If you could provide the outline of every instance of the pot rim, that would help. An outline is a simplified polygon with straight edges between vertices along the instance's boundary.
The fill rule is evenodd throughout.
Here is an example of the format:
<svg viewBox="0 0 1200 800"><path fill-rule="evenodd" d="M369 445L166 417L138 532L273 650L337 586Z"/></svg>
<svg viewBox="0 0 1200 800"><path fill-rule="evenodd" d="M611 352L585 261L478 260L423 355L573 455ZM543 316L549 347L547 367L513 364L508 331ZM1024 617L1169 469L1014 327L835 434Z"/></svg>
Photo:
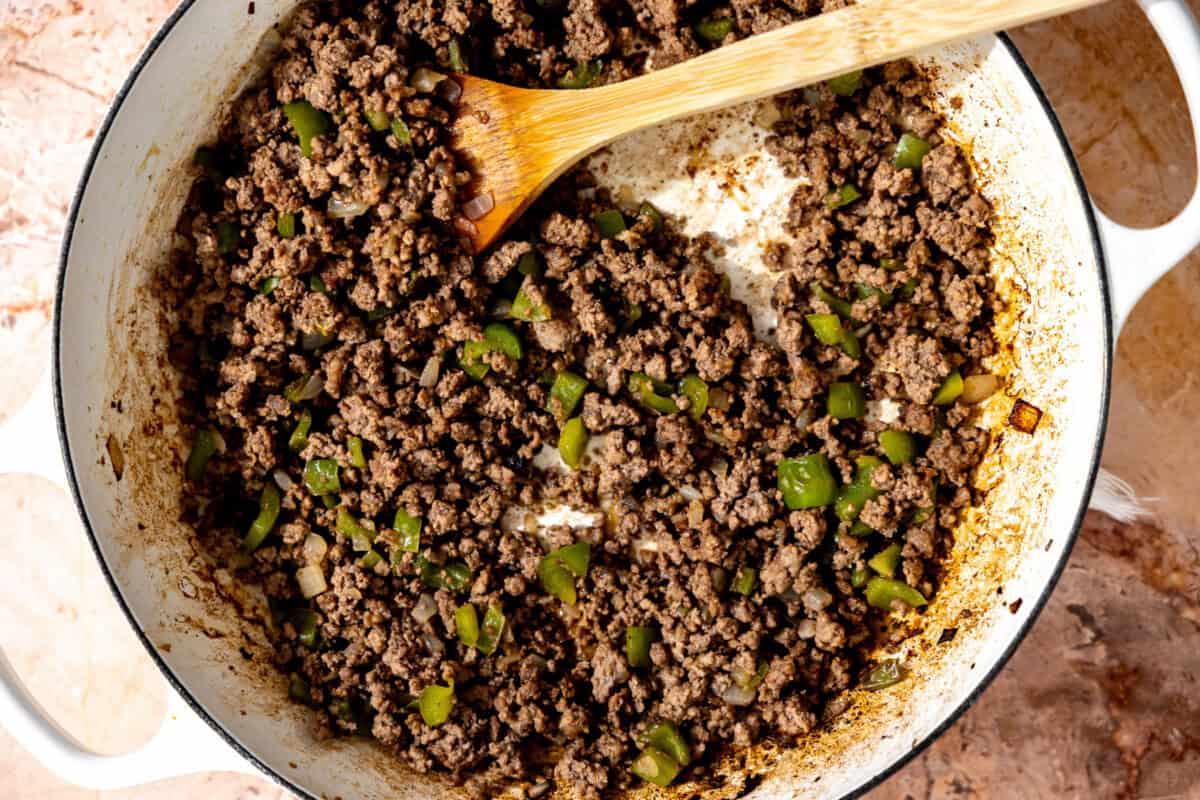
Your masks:
<svg viewBox="0 0 1200 800"><path fill-rule="evenodd" d="M168 684L223 741L267 778L305 800L321 800L245 747L190 693L137 622L104 555L85 508L66 429L61 365L62 337L62 313L69 256L82 201L101 150L125 100L153 56L197 0L182 0L146 45L114 97L95 136L69 208L58 258L51 337L51 373L55 420L69 492L105 581L131 628ZM1037 621L1062 575L1079 534L1100 466L1100 455L1108 422L1113 358L1113 317L1108 269L1093 205L1074 153L1050 101L1027 62L1009 36L1002 31L995 35L1032 89L1055 134L1083 204L1101 289L1105 337L1101 381L1101 412L1083 491L1062 555L1035 601L1031 613L990 667L981 674L968 696L919 742L889 766L840 798L846 800L863 796L911 762L960 719L994 681Z"/></svg>

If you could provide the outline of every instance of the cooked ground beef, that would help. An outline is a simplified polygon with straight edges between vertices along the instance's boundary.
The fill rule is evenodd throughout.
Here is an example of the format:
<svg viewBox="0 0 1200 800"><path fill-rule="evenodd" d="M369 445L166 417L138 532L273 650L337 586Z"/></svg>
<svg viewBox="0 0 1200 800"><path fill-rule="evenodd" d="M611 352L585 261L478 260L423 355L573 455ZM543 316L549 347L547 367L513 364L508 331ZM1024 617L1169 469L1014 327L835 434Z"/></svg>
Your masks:
<svg viewBox="0 0 1200 800"><path fill-rule="evenodd" d="M525 86L550 86L595 67L598 82L617 81L709 50L692 26L710 14L731 19L726 43L844 3L839 0L741 0L719 7L650 0L461 0L446 3L329 2L300 10L266 79L236 100L215 144L206 150L179 229L184 244L161 276L160 293L177 318L173 355L186 389L185 418L224 442L185 504L207 551L263 587L277 613L271 626L278 663L313 708L324 735L369 733L417 770L445 771L484 796L506 783L555 781L583 798L630 786L641 733L662 719L678 726L700 773L718 751L775 735L792 741L814 728L828 699L852 685L874 625L888 613L863 600L867 560L892 544L901 546L896 578L932 598L958 509L974 500L969 477L989 441L962 406L930 405L949 372L975 373L994 347L990 326L995 299L987 268L989 206L974 189L968 165L922 99L926 84L905 62L869 71L849 96L821 86L777 99L781 117L767 146L788 172L807 179L790 201L789 238L764 254L779 274L777 346L757 339L746 307L732 298L706 256L713 241L682 238L673 222L625 208L626 232L605 239L594 216L618 205L583 169L562 178L490 254L474 258L459 237L468 176L446 145L452 95L413 88L414 71L463 59L477 72ZM915 435L914 460L870 467L856 528L829 508L789 509L776 483L780 460L821 452L843 486L857 479L856 455L882 454L878 435L889 428ZM566 369L588 380L577 412L595 444L579 470L541 469L534 459L556 444L566 416L547 379ZM550 549L590 542L590 562L571 606L546 591L538 568ZM507 624L494 653L458 641L455 615L464 603L501 610ZM848 304L859 347L821 344L805 317L846 311L813 293L814 282ZM508 320L522 351L474 345L519 291L538 320ZM861 385L873 413L848 420L828 416L825 397L834 380ZM241 547L264 490L284 489L274 529L250 556ZM305 156L282 106L301 100L328 116ZM596 513L590 526L529 528L527 511L560 505ZM444 724L426 723L412 701L434 684L453 687L456 703ZM895 168L890 151L906 129L932 145L921 170ZM624 641L630 625L654 629L648 667L627 664ZM337 468L338 491L319 498L309 486L315 464ZM310 563L328 589L305 601L295 576ZM418 553L403 546L395 515L421 519ZM677 383L691 373L708 386L707 410ZM629 384L637 372L652 378L653 408ZM862 197L831 209L830 193L852 184ZM365 565L353 524L377 537ZM317 612L316 632L305 630L303 608Z"/></svg>

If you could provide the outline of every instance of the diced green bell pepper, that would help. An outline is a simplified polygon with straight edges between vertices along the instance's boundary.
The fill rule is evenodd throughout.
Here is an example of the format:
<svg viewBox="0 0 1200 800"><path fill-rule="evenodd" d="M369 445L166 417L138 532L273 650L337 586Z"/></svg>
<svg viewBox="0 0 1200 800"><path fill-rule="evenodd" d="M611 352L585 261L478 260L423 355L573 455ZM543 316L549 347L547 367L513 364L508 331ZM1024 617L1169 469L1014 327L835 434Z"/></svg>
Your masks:
<svg viewBox="0 0 1200 800"><path fill-rule="evenodd" d="M329 117L323 112L315 108L304 99L286 104L283 108L285 115L297 136L302 154L306 157L312 157L312 139L325 133L333 126Z"/></svg>
<svg viewBox="0 0 1200 800"><path fill-rule="evenodd" d="M581 417L573 417L563 425L558 441L558 449L561 459L572 469L577 469L581 461L589 437Z"/></svg>
<svg viewBox="0 0 1200 800"><path fill-rule="evenodd" d="M558 399L561 415L568 418L574 413L588 386L587 379L566 370L557 372L550 390L551 400ZM554 411L553 402L547 405L547 411Z"/></svg>
<svg viewBox="0 0 1200 800"><path fill-rule="evenodd" d="M848 382L835 382L830 387L827 402L827 409L830 416L839 419L856 419L862 417L866 410L866 400L862 387L857 384Z"/></svg>
<svg viewBox="0 0 1200 800"><path fill-rule="evenodd" d="M791 510L823 507L833 502L837 495L837 483L827 457L819 452L797 458L781 460L777 466L777 487L783 496L786 507Z"/></svg>
<svg viewBox="0 0 1200 800"><path fill-rule="evenodd" d="M634 668L646 668L651 666L649 651L655 634L655 629L641 626L631 626L626 628L625 637L625 651L628 664Z"/></svg>
<svg viewBox="0 0 1200 800"><path fill-rule="evenodd" d="M826 81L827 86L833 94L841 96L849 96L855 93L861 85L861 81L863 74L863 70L856 70L831 78Z"/></svg>
<svg viewBox="0 0 1200 800"><path fill-rule="evenodd" d="M900 544L892 544L868 560L868 566L878 574L887 578L894 578L900 561L901 549Z"/></svg>
<svg viewBox="0 0 1200 800"><path fill-rule="evenodd" d="M905 169L920 169L923 159L930 152L930 144L925 140L910 133L904 133L900 138L896 146L893 163L896 168Z"/></svg>
<svg viewBox="0 0 1200 800"><path fill-rule="evenodd" d="M273 528L279 515L281 498L279 490L273 483L266 483L260 496L258 515L252 523L242 543L243 550L247 552L253 552L262 544Z"/></svg>
<svg viewBox="0 0 1200 800"><path fill-rule="evenodd" d="M878 497L880 492L872 486L871 476L875 469L884 463L874 456L861 456L856 459L857 469L855 479L840 490L834 503L836 516L844 522L855 522L866 503Z"/></svg>
<svg viewBox="0 0 1200 800"><path fill-rule="evenodd" d="M888 460L895 465L910 463L916 456L916 441L912 434L901 430L887 430L879 433L878 438L880 446Z"/></svg>
<svg viewBox="0 0 1200 800"><path fill-rule="evenodd" d="M595 213L594 218L595 223L600 234L601 238L614 238L627 230L626 224L620 211L616 209L609 209Z"/></svg>
<svg viewBox="0 0 1200 800"><path fill-rule="evenodd" d="M953 403L963 393L964 383L962 376L957 369L947 377L932 399L933 405L947 405Z"/></svg>
<svg viewBox="0 0 1200 800"><path fill-rule="evenodd" d="M865 596L868 604L874 607L886 610L891 610L893 600L899 600L914 608L928 604L926 598L919 592L901 581L883 577L873 577L868 581Z"/></svg>

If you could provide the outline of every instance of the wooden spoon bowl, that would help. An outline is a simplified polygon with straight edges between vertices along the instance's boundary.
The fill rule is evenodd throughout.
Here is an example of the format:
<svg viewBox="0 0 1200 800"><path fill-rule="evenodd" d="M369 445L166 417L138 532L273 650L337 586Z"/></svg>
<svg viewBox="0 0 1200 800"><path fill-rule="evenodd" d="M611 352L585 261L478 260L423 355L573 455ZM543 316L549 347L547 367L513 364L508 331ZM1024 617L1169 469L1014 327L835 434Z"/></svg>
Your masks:
<svg viewBox="0 0 1200 800"><path fill-rule="evenodd" d="M473 172L468 221L464 226L477 253L489 247L551 183L584 156L625 134L671 120L770 96L912 54L923 49L1095 5L1102 0L860 0L856 5L814 17L717 49L689 61L624 82L585 90L536 90L516 88L462 73L454 76L463 89L451 143Z"/></svg>

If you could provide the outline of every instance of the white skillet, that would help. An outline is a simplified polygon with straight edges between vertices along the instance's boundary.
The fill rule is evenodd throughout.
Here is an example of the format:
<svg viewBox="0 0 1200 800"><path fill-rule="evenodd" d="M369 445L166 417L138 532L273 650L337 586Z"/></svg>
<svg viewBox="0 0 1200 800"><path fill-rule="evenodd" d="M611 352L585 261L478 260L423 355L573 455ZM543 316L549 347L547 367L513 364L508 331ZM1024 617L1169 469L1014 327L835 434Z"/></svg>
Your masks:
<svg viewBox="0 0 1200 800"><path fill-rule="evenodd" d="M159 365L165 347L154 308L139 288L164 254L187 187L186 164L197 145L211 138L217 110L255 71L267 30L295 5L283 0L257 0L255 15L229 0L185 0L144 52L104 121L72 206L63 246L54 319L53 379L0 432L0 472L32 470L68 486L115 596L174 690L160 732L142 750L115 758L88 753L44 716L0 658L0 722L55 774L80 785L105 790L198 771L237 770L265 774L304 797L396 799L454 796L454 792L431 778L411 775L365 741L318 743L307 732L303 710L285 701L284 679L268 666L261 635L215 593L175 516L186 444L173 417L173 380ZM1117 226L1093 207L1058 123L1028 69L1007 38L988 36L926 54L919 61L933 71L937 105L974 159L982 188L997 210L996 272L1016 310L1001 324L1015 356L996 367L1009 372L1008 390L1047 412L1035 437L1007 433L979 470L989 498L958 532L948 578L926 616L925 630L897 652L914 668L910 680L888 693L853 693L851 709L797 749L758 748L750 761L767 770L760 780L732 770L724 794L763 798L836 798L863 792L895 771L955 720L1003 666L1046 601L1068 556L1093 487L1105 428L1114 334L1142 292L1200 242L1200 198L1194 197L1177 219L1149 231ZM700 223L706 203L730 202L717 217L730 245L742 297L754 299L753 246L737 247L771 225L772 172L759 175L736 146L708 156L734 170L749 188L741 201L720 200L701 184L672 183L672 159L650 159L628 179L669 211L690 213ZM1172 56L1195 120L1200 118L1200 32L1184 0L1139 0ZM126 456L123 478L116 480L105 448L111 436ZM998 396L987 409L987 421L999 424L1012 399ZM947 626L959 629L952 643L935 643ZM687 136L687 126L641 136ZM63 453L45 446L57 434Z"/></svg>

